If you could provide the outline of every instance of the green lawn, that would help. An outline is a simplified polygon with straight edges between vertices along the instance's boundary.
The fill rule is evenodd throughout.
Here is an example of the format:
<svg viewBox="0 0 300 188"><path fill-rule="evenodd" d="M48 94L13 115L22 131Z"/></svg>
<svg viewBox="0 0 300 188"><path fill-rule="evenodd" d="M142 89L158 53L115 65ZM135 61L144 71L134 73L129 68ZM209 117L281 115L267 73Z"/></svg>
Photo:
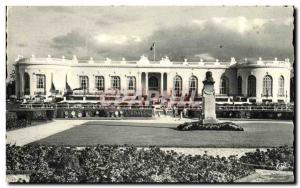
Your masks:
<svg viewBox="0 0 300 188"><path fill-rule="evenodd" d="M103 145L122 145L149 146L153 145L158 146L183 147L226 147L230 148L251 147L268 147L284 145L292 145L294 140L293 133L293 122L269 122L257 123L249 121L250 122L239 123L244 129L244 131L190 131L182 132L174 129L175 125L165 124L133 123L129 123L114 121L109 122L97 121L91 121L80 126L56 134L35 142L41 144L68 145L75 145L79 146L100 144Z"/></svg>

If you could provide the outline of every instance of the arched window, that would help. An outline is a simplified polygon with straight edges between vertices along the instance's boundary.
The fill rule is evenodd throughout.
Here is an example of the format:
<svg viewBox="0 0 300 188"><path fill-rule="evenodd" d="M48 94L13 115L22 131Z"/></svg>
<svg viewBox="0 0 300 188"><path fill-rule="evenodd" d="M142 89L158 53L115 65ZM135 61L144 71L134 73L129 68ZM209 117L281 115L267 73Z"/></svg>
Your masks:
<svg viewBox="0 0 300 188"><path fill-rule="evenodd" d="M111 87L112 89L116 89L120 90L121 88L120 81L120 77L118 76L112 76L111 79Z"/></svg>
<svg viewBox="0 0 300 188"><path fill-rule="evenodd" d="M238 78L238 95L242 95L242 78L240 75Z"/></svg>
<svg viewBox="0 0 300 188"><path fill-rule="evenodd" d="M30 95L30 77L28 73L24 73L24 95Z"/></svg>
<svg viewBox="0 0 300 188"><path fill-rule="evenodd" d="M80 81L80 88L83 90L87 90L89 87L89 81L88 76L81 76L79 77Z"/></svg>
<svg viewBox="0 0 300 188"><path fill-rule="evenodd" d="M155 76L151 76L149 79L149 90L153 90L151 91L155 90L153 91L158 91L158 80Z"/></svg>
<svg viewBox="0 0 300 188"><path fill-rule="evenodd" d="M136 78L134 76L130 76L126 78L128 78L128 90L135 90L136 88Z"/></svg>
<svg viewBox="0 0 300 188"><path fill-rule="evenodd" d="M37 74L36 77L36 85L37 83L36 87L37 85L36 93L39 94L43 95L46 94L46 76L42 74Z"/></svg>
<svg viewBox="0 0 300 188"><path fill-rule="evenodd" d="M263 79L263 96L270 97L268 96L272 96L273 82L272 77L268 75L266 75Z"/></svg>
<svg viewBox="0 0 300 188"><path fill-rule="evenodd" d="M226 76L222 76L220 82L220 94L223 95L228 95L229 93L229 89L228 85L229 87L228 78Z"/></svg>
<svg viewBox="0 0 300 188"><path fill-rule="evenodd" d="M182 88L182 78L180 76L176 75L173 81L173 87L175 96L181 96Z"/></svg>
<svg viewBox="0 0 300 188"><path fill-rule="evenodd" d="M193 91L196 95L198 91L198 80L196 76L191 76L189 79L189 94L191 95Z"/></svg>
<svg viewBox="0 0 300 188"><path fill-rule="evenodd" d="M105 89L105 80L103 76L96 76L95 79L95 85L97 90L99 90L104 91Z"/></svg>
<svg viewBox="0 0 300 188"><path fill-rule="evenodd" d="M255 76L251 75L248 77L248 87L247 92L248 90L248 96L251 97L256 97L256 80Z"/></svg>
<svg viewBox="0 0 300 188"><path fill-rule="evenodd" d="M281 75L279 78L279 88L278 95L280 96L284 96L284 77Z"/></svg>

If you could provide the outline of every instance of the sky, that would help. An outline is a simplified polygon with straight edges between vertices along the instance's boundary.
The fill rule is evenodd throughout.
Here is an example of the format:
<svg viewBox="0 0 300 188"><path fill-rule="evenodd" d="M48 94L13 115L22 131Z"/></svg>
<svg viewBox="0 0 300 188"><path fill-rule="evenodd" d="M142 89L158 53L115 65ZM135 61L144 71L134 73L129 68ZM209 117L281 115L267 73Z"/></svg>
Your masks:
<svg viewBox="0 0 300 188"><path fill-rule="evenodd" d="M186 58L190 61L199 61L201 57L206 61L214 61L218 59L222 61L228 61L232 57L241 60L245 58L254 59L261 57L265 59L283 59L287 58L294 59L294 51L292 42L294 25L293 14L293 7L282 7L276 6L262 7L237 7L223 6L217 7L183 6L171 7L164 6L150 7L108 6L96 7L73 7L69 6L61 7L51 6L47 7L7 7L7 46L8 68L10 72L13 64L18 54L28 58L33 54L37 57L45 57L49 55L59 58L63 56L70 59L74 54L80 59L88 59L92 57L99 60L107 58L114 60L120 60L124 57L128 60L138 60L142 54L153 60L153 52L149 49L155 41L156 55L156 60L166 56L175 61L182 61Z"/></svg>

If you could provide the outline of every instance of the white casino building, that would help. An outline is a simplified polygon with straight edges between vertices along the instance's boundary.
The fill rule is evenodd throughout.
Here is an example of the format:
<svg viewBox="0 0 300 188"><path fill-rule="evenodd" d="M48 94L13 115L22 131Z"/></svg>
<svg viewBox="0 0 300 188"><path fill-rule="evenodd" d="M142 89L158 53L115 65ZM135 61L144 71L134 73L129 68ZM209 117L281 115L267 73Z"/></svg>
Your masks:
<svg viewBox="0 0 300 188"><path fill-rule="evenodd" d="M73 90L73 94L80 95L87 95L91 96L117 92L125 94L131 93L131 95L146 95L154 91L162 95L169 97L184 96L188 95L192 92L200 96L206 72L211 70L215 84L216 96L244 96L253 101L258 103L266 101L275 102L290 102L290 81L292 65L288 58L283 61L277 59L271 60L264 60L260 57L255 61L244 60L238 63L233 57L230 61L222 61L208 62L201 60L198 62L188 62L186 59L182 62L171 62L167 56L159 61L150 61L147 57L143 56L137 61L126 61L124 58L120 61L113 61L108 58L105 60L79 60L75 55L73 59L59 58L53 58L49 55L46 59L33 56L29 58L18 57L15 64L16 74L16 94L20 97L28 95L32 97L38 95L50 96L51 95L62 95L68 90Z"/></svg>

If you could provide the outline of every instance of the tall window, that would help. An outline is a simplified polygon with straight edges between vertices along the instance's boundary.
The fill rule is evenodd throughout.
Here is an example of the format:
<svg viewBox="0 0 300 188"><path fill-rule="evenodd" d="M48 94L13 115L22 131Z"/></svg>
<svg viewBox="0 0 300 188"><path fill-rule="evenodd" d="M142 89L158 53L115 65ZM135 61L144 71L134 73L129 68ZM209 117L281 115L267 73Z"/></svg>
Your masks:
<svg viewBox="0 0 300 188"><path fill-rule="evenodd" d="M223 95L228 95L229 91L229 89L228 84L229 86L228 82L228 78L224 76L222 76L220 82L220 94Z"/></svg>
<svg viewBox="0 0 300 188"><path fill-rule="evenodd" d="M103 76L96 76L95 79L95 83L96 89L101 90L103 91L105 88L105 81Z"/></svg>
<svg viewBox="0 0 300 188"><path fill-rule="evenodd" d="M182 88L182 78L180 76L176 75L173 82L175 83L173 85L175 96L181 96Z"/></svg>
<svg viewBox="0 0 300 188"><path fill-rule="evenodd" d="M149 79L149 90L153 90L158 91L158 80L155 76L151 76Z"/></svg>
<svg viewBox="0 0 300 188"><path fill-rule="evenodd" d="M284 77L281 75L279 78L279 88L278 95L280 96L284 96Z"/></svg>
<svg viewBox="0 0 300 188"><path fill-rule="evenodd" d="M269 97L267 96L272 96L273 82L272 77L268 75L266 75L263 79L263 96Z"/></svg>
<svg viewBox="0 0 300 188"><path fill-rule="evenodd" d="M28 73L24 73L24 95L30 95L30 77Z"/></svg>
<svg viewBox="0 0 300 188"><path fill-rule="evenodd" d="M129 76L128 78L127 76L128 82L128 90L135 90L136 88L136 78L133 76Z"/></svg>
<svg viewBox="0 0 300 188"><path fill-rule="evenodd" d="M192 92L196 92L194 93L197 94L198 88L198 80L196 76L192 76L191 78L190 76L189 83L189 94L192 94Z"/></svg>
<svg viewBox="0 0 300 188"><path fill-rule="evenodd" d="M89 87L89 81L88 76L81 76L79 77L80 81L80 88L84 90L87 90Z"/></svg>
<svg viewBox="0 0 300 188"><path fill-rule="evenodd" d="M242 79L240 75L238 78L238 95L242 95Z"/></svg>
<svg viewBox="0 0 300 188"><path fill-rule="evenodd" d="M111 85L112 89L116 89L120 90L121 89L120 84L120 77L118 76L112 76L111 79Z"/></svg>
<svg viewBox="0 0 300 188"><path fill-rule="evenodd" d="M248 77L248 96L251 97L255 97L256 95L256 80L255 76L251 75Z"/></svg>
<svg viewBox="0 0 300 188"><path fill-rule="evenodd" d="M46 79L45 75L39 74L36 75L37 81L37 92L41 94L45 94L46 90Z"/></svg>

